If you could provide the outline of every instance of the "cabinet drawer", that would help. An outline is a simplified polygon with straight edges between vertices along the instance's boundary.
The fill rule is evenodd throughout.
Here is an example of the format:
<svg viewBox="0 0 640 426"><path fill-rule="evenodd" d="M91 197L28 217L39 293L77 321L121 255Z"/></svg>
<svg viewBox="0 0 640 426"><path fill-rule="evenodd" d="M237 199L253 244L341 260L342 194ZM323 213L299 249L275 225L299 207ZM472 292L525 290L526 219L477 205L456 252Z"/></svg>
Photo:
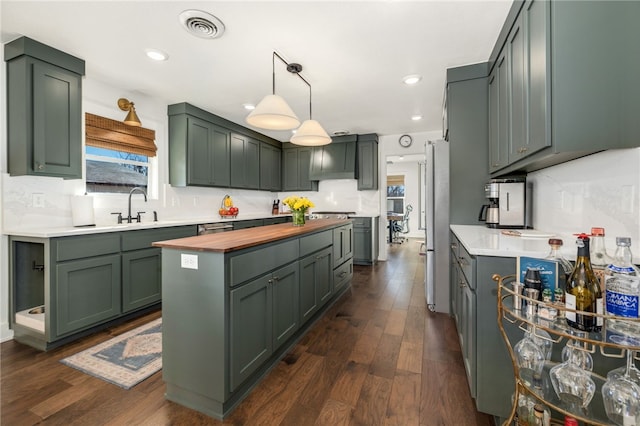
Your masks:
<svg viewBox="0 0 640 426"><path fill-rule="evenodd" d="M95 234L62 238L53 240L53 248L56 252L55 261L64 261L74 259L86 258L101 255L120 252L120 233L108 233L106 234Z"/></svg>
<svg viewBox="0 0 640 426"><path fill-rule="evenodd" d="M174 227L139 230L122 232L122 251L138 250L139 249L149 248L153 242L175 239L197 235L195 226L181 226L179 227Z"/></svg>
<svg viewBox="0 0 640 426"><path fill-rule="evenodd" d="M335 269L334 270L334 293L338 291L353 278L353 259L350 259Z"/></svg>
<svg viewBox="0 0 640 426"><path fill-rule="evenodd" d="M319 233L303 237L300 238L300 256L304 256L328 246L332 245L333 241L333 234L331 230L327 230Z"/></svg>
<svg viewBox="0 0 640 426"><path fill-rule="evenodd" d="M471 288L475 290L475 260L467 251L462 244L459 244L458 250L459 250L458 262L463 273Z"/></svg>
<svg viewBox="0 0 640 426"><path fill-rule="evenodd" d="M299 255L299 246L297 238L296 240L287 241L233 256L229 259L230 281L230 285L234 286L239 284L259 275L261 275L298 259Z"/></svg>

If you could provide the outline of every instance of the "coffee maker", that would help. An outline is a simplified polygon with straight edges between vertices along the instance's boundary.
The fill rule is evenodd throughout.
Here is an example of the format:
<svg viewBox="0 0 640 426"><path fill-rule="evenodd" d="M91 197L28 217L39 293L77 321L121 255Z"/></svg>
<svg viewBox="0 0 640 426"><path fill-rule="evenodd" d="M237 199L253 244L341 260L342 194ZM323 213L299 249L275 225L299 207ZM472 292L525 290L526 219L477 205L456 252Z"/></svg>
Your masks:
<svg viewBox="0 0 640 426"><path fill-rule="evenodd" d="M480 210L478 220L485 222L487 227L494 228L500 228L523 229L532 227L531 215L532 183L527 183L525 178L521 177L494 179L485 184L485 196L490 204L484 204Z"/></svg>

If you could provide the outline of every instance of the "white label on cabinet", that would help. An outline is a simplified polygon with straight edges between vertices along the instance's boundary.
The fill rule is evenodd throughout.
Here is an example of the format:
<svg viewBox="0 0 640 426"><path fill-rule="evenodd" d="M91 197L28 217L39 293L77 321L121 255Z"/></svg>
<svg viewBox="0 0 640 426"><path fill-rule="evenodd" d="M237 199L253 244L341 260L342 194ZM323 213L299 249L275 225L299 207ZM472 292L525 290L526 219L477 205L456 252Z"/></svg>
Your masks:
<svg viewBox="0 0 640 426"><path fill-rule="evenodd" d="M181 267L184 268L189 269L193 269L197 270L198 268L198 256L196 255L190 254L186 254L182 253L181 256Z"/></svg>

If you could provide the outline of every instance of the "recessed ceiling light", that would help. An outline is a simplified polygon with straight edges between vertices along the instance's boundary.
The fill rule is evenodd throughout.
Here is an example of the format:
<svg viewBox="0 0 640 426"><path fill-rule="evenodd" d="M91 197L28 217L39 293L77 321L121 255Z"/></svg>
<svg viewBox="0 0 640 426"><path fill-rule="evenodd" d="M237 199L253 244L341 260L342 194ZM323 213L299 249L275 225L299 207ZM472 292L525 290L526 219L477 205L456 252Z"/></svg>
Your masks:
<svg viewBox="0 0 640 426"><path fill-rule="evenodd" d="M416 121L418 121L422 119L424 117L421 115L413 115L411 118L411 120Z"/></svg>
<svg viewBox="0 0 640 426"><path fill-rule="evenodd" d="M148 57L153 60L158 61L165 61L167 60L169 56L164 52L160 50L156 49L146 49L145 52Z"/></svg>
<svg viewBox="0 0 640 426"><path fill-rule="evenodd" d="M255 105L253 104L245 103L247 104L243 104L244 109L249 110L253 110L255 109Z"/></svg>
<svg viewBox="0 0 640 426"><path fill-rule="evenodd" d="M335 131L331 134L334 136L342 136L350 134L351 133L347 130L337 130L339 131Z"/></svg>
<svg viewBox="0 0 640 426"><path fill-rule="evenodd" d="M403 78L403 82L408 85L413 85L418 83L423 78L419 75L408 75Z"/></svg>

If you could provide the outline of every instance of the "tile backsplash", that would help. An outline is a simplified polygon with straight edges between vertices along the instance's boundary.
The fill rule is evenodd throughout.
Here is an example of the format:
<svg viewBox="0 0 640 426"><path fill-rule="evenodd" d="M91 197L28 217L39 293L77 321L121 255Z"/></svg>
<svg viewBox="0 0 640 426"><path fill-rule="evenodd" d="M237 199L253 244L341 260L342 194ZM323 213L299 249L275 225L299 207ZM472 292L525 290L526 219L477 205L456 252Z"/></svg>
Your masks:
<svg viewBox="0 0 640 426"><path fill-rule="evenodd" d="M632 251L640 253L640 147L631 149L610 150L580 158L566 163L529 173L526 180L533 182L533 218L534 228L541 230L548 230L568 236L575 233L589 232L592 227L605 227L605 244L610 255L614 253L616 236L629 236L632 240Z"/></svg>

